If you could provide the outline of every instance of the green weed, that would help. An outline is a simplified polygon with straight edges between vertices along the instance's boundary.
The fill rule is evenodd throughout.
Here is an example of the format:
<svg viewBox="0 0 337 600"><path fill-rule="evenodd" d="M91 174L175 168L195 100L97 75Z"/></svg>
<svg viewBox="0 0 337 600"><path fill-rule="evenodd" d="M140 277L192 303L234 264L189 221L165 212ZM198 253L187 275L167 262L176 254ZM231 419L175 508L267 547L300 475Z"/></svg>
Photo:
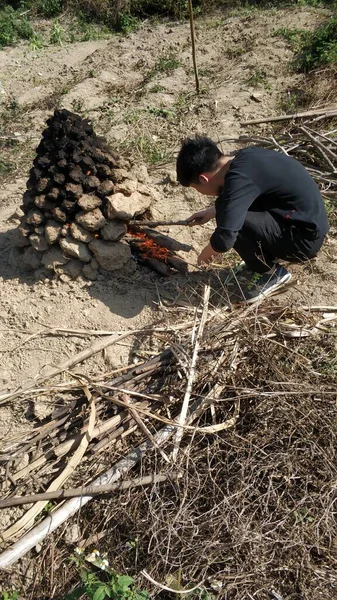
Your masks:
<svg viewBox="0 0 337 600"><path fill-rule="evenodd" d="M171 111L162 107L159 108L155 107L147 107L147 111L151 114L156 117L166 118L170 116L171 115Z"/></svg>
<svg viewBox="0 0 337 600"><path fill-rule="evenodd" d="M310 103L312 100L312 93L310 93L310 89L294 88L292 89L288 89L282 94L280 103L280 107L281 111L288 114L292 114L296 112L300 109L302 109L310 105Z"/></svg>
<svg viewBox="0 0 337 600"><path fill-rule="evenodd" d="M249 85L253 87L258 87L256 86L263 85L264 87L268 87L267 76L265 69L257 67L252 70L248 78L247 76L246 83Z"/></svg>
<svg viewBox="0 0 337 600"><path fill-rule="evenodd" d="M12 45L22 38L28 40L34 37L34 31L29 21L23 16L22 16L10 6L6 6L0 10L0 48L4 46Z"/></svg>
<svg viewBox="0 0 337 600"><path fill-rule="evenodd" d="M297 70L305 72L324 66L331 66L337 64L337 16L333 16L329 20L318 27L312 32L308 32L306 36L303 36L303 43L298 55L294 61L294 65Z"/></svg>
<svg viewBox="0 0 337 600"><path fill-rule="evenodd" d="M290 29L290 28L283 27L278 29L273 32L273 37L280 37L286 40L291 46L294 50L298 50L300 48L304 38L307 34L307 32L303 30L295 28Z"/></svg>
<svg viewBox="0 0 337 600"><path fill-rule="evenodd" d="M153 85L148 91L151 93L155 93L160 92L165 90L164 86L160 85Z"/></svg>
<svg viewBox="0 0 337 600"><path fill-rule="evenodd" d="M13 172L14 168L14 165L11 163L7 162L2 159L0 159L0 176Z"/></svg>
<svg viewBox="0 0 337 600"><path fill-rule="evenodd" d="M35 14L40 15L47 18L52 18L58 15L62 10L65 4L64 0L26 0L19 5L22 7L31 9Z"/></svg>
<svg viewBox="0 0 337 600"><path fill-rule="evenodd" d="M105 556L101 556L98 550L94 550L91 555L85 557L81 548L77 548L71 558L77 568L81 581L81 586L76 588L66 595L65 600L77 600L84 594L91 600L103 600L106 598L111 598L115 600L149 600L149 596L147 592L137 588L133 578L127 575L120 575L114 572L109 566L109 562ZM97 573L92 571L88 564L89 563L93 564L101 572Z"/></svg>
<svg viewBox="0 0 337 600"><path fill-rule="evenodd" d="M153 68L150 70L145 78L145 82L149 81L156 75L161 73L164 74L169 74L173 72L177 68L181 65L181 61L171 52L159 57Z"/></svg>
<svg viewBox="0 0 337 600"><path fill-rule="evenodd" d="M288 41L296 54L293 64L293 68L300 72L307 72L320 67L337 64L337 16L332 16L329 20L321 24L312 32L296 29L281 28L275 31L273 35L281 37Z"/></svg>
<svg viewBox="0 0 337 600"><path fill-rule="evenodd" d="M75 112L75 113L79 113L83 110L84 104L83 100L79 99L74 99L72 102L72 107Z"/></svg>
<svg viewBox="0 0 337 600"><path fill-rule="evenodd" d="M140 24L140 19L135 16L133 16L129 13L124 12L119 15L118 20L117 27L122 33L127 34L132 32L133 31L137 30Z"/></svg>
<svg viewBox="0 0 337 600"><path fill-rule="evenodd" d="M229 59L233 59L237 58L241 56L245 53L245 49L241 47L234 47L232 48L228 48L225 53L226 55Z"/></svg>
<svg viewBox="0 0 337 600"><path fill-rule="evenodd" d="M3 591L1 595L1 599L0 600L18 600L20 593L16 591L12 591L6 592L8 591Z"/></svg>
<svg viewBox="0 0 337 600"><path fill-rule="evenodd" d="M52 27L50 34L50 43L53 44L58 45L62 45L64 41L65 36L65 32L63 28L62 28L57 20L55 20Z"/></svg>
<svg viewBox="0 0 337 600"><path fill-rule="evenodd" d="M30 40L30 46L33 51L39 50L42 49L44 44L41 36L35 33L34 33L31 39Z"/></svg>
<svg viewBox="0 0 337 600"><path fill-rule="evenodd" d="M80 17L72 33L72 37L71 41L87 41L105 39L111 36L112 34L111 30L105 25L101 25L94 23L88 21Z"/></svg>
<svg viewBox="0 0 337 600"><path fill-rule="evenodd" d="M324 197L324 201L329 220L330 225L336 227L337 227L337 204L332 199ZM335 368L337 372L337 366L335 361Z"/></svg>

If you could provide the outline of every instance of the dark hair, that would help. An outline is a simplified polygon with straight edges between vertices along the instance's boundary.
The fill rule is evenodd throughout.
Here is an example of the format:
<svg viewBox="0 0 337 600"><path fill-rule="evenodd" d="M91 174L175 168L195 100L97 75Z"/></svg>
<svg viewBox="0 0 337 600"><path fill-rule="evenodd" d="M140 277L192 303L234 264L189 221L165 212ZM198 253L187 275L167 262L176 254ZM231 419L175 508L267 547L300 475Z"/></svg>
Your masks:
<svg viewBox="0 0 337 600"><path fill-rule="evenodd" d="M176 167L177 171L177 178L180 184L187 187L192 183L199 183L199 174L212 171L216 166L219 159L222 155L222 153L213 141L209 138L204 136L196 135L195 138L186 138L183 143L177 159Z"/></svg>

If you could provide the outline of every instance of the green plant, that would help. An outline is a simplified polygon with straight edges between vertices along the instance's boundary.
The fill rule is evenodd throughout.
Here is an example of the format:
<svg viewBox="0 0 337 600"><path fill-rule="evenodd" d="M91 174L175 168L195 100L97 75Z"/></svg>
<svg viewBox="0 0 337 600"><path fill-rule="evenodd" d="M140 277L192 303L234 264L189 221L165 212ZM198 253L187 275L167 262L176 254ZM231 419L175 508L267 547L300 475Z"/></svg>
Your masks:
<svg viewBox="0 0 337 600"><path fill-rule="evenodd" d="M32 50L39 50L43 48L43 40L41 36L35 33L34 33L31 39L30 40L30 46Z"/></svg>
<svg viewBox="0 0 337 600"><path fill-rule="evenodd" d="M300 50L293 64L297 70L307 72L322 66L337 64L337 16L333 16L329 20L318 27L312 32L308 32L303 38L303 42Z"/></svg>
<svg viewBox="0 0 337 600"><path fill-rule="evenodd" d="M0 159L0 176L12 172L14 169L14 167L12 163L7 162L2 159Z"/></svg>
<svg viewBox="0 0 337 600"><path fill-rule="evenodd" d="M235 47L231 48L228 48L226 51L226 56L231 59L237 58L243 55L245 52L244 48L240 47Z"/></svg>
<svg viewBox="0 0 337 600"><path fill-rule="evenodd" d="M51 44L62 45L62 44L64 40L64 29L62 28L57 20L53 21L53 26L51 30L50 37L50 42Z"/></svg>
<svg viewBox="0 0 337 600"><path fill-rule="evenodd" d="M83 110L83 106L84 106L83 100L79 99L74 99L72 102L72 107L75 112L80 112Z"/></svg>
<svg viewBox="0 0 337 600"><path fill-rule="evenodd" d="M310 103L312 100L312 94L309 88L290 88L281 94L280 108L282 112L291 114L310 105Z"/></svg>
<svg viewBox="0 0 337 600"><path fill-rule="evenodd" d="M29 9L36 15L40 15L49 19L50 19L59 15L63 8L65 3L64 0L25 0L20 2L20 8Z"/></svg>
<svg viewBox="0 0 337 600"><path fill-rule="evenodd" d="M153 68L150 70L145 78L145 82L150 81L153 77L159 73L163 73L168 74L172 73L173 71L181 65L181 61L171 52L159 57Z"/></svg>
<svg viewBox="0 0 337 600"><path fill-rule="evenodd" d="M71 41L84 41L97 40L107 38L112 34L110 29L105 25L99 25L95 23L89 22L81 17L80 17L75 28L79 33L75 33L73 32Z"/></svg>
<svg viewBox="0 0 337 600"><path fill-rule="evenodd" d="M304 37L307 35L307 31L295 28L292 29L284 27L278 29L273 32L273 37L280 37L288 41L293 49L297 49L300 47Z"/></svg>
<svg viewBox="0 0 337 600"><path fill-rule="evenodd" d="M16 591L10 591L8 592L4 590L2 593L1 598L1 600L18 600L20 594Z"/></svg>
<svg viewBox="0 0 337 600"><path fill-rule="evenodd" d="M118 18L117 27L122 33L126 34L130 33L138 28L140 24L140 19L135 16L132 15L128 12L122 12L119 16Z"/></svg>
<svg viewBox="0 0 337 600"><path fill-rule="evenodd" d="M246 83L253 87L260 85L267 87L268 85L267 79L267 75L266 70L262 68L257 67L252 70L250 76L246 79Z"/></svg>
<svg viewBox="0 0 337 600"><path fill-rule="evenodd" d="M25 17L21 15L10 6L6 6L2 9L0 4L0 47L14 44L20 39L30 39L34 36L34 31L29 21Z"/></svg>
<svg viewBox="0 0 337 600"><path fill-rule="evenodd" d="M158 85L153 85L148 91L151 93L155 93L160 92L165 90L164 86L160 85L156 84Z"/></svg>
<svg viewBox="0 0 337 600"><path fill-rule="evenodd" d="M155 107L147 107L148 112L153 115L157 117L166 118L170 116L171 115L171 111L162 107L159 108Z"/></svg>
<svg viewBox="0 0 337 600"><path fill-rule="evenodd" d="M110 597L114 600L149 600L149 596L147 592L137 588L133 578L127 575L120 575L116 573L109 567L109 563L105 555L101 556L99 550L94 550L89 556L85 557L83 550L77 547L74 554L71 558L78 570L82 585L67 594L65 600L75 600L84 594L91 600L103 600ZM97 571L94 572L87 564L90 563L96 567Z"/></svg>

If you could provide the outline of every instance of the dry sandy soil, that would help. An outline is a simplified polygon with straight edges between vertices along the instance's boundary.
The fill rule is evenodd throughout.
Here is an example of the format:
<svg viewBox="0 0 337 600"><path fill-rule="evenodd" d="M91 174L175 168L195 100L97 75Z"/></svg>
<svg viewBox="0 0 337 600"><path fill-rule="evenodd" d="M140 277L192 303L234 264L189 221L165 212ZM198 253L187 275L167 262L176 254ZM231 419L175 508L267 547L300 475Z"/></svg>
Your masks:
<svg viewBox="0 0 337 600"><path fill-rule="evenodd" d="M174 156L184 135L203 131L218 141L226 153L241 147L239 142L224 141L248 133L261 134L268 130L266 124L249 130L240 124L246 119L278 113L281 97L290 89L301 85L301 77L290 73L288 67L292 54L285 41L272 35L279 27L311 28L324 17L324 11L304 8L261 12L227 18L218 15L197 21L198 59L202 94L195 95L188 23L172 23L155 26L143 25L140 30L125 37L50 47L34 53L25 45L0 51L0 66L2 89L0 109L6 130L2 135L16 139L10 159L15 165L14 171L3 178L0 189L0 388L3 393L44 372L45 367L59 363L90 345L97 337L69 335L31 335L52 328L62 328L118 331L139 328L160 318L157 306L158 297L189 303L182 290L197 284L198 271L184 281L179 275L165 281L141 266L130 278L99 277L96 282L35 280L29 275L18 275L9 262L12 232L17 224L16 209L20 204L30 166L46 120L56 106L62 106L91 118L97 132L104 135L113 148L132 152L135 160L146 162L161 199L152 209L154 218L185 218L206 204L205 199L191 190L183 191L174 181ZM290 299L305 304L337 304L336 239L332 233L317 261L295 271L295 284L287 293ZM77 367L77 372L96 373L120 367L135 359L131 342L100 354ZM26 406L16 405L0 407L0 436L5 439L28 426ZM192 263L211 233L212 225L189 231L182 227L162 228L163 232L192 245L196 251L185 257ZM180 60L173 69L158 68L159 57ZM155 153L162 155L163 161L157 166L152 165ZM259 81L254 80L257 70L264 73ZM41 402L36 408L36 417L40 416ZM42 414L52 408L42 405Z"/></svg>

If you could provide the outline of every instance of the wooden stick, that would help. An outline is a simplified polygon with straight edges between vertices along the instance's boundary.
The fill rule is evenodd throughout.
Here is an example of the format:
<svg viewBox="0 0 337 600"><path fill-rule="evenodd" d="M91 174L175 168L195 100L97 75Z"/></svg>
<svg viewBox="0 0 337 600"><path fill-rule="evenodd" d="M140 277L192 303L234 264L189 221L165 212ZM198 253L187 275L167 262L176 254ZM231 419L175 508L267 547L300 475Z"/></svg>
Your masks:
<svg viewBox="0 0 337 600"><path fill-rule="evenodd" d="M194 70L196 86L196 90L198 94L200 89L199 81L197 65L196 58L195 37L194 26L194 22L193 11L192 0L188 0L189 12L190 25L191 35L192 51L192 55Z"/></svg>
<svg viewBox="0 0 337 600"><path fill-rule="evenodd" d="M314 137L313 133L310 132L309 128L303 126L298 128L307 135L312 141L316 143L318 147L322 149L325 153L329 154L330 156L333 160L337 160L337 157L335 153L329 148L317 139Z"/></svg>
<svg viewBox="0 0 337 600"><path fill-rule="evenodd" d="M135 221L130 221L129 225L145 226L153 228L160 226L188 226L189 224L188 220L171 220L167 221L163 220L156 221L142 220L137 221L133 220Z"/></svg>
<svg viewBox="0 0 337 600"><path fill-rule="evenodd" d="M152 475L139 478L132 480L128 480L115 483L96 486L79 488L61 489L32 495L11 497L0 502L0 509L43 501L56 500L62 500L66 498L71 498L85 496L94 496L121 490L126 490L131 488L154 484L165 481L169 479L177 480L182 475L178 473L173 473L169 475Z"/></svg>
<svg viewBox="0 0 337 600"><path fill-rule="evenodd" d="M268 117L257 119L250 120L241 122L241 125L248 125L286 120L290 120L298 118L303 118L318 115L323 115L327 117L337 116L337 108L331 108L329 109L324 109L308 111L302 113L298 113Z"/></svg>
<svg viewBox="0 0 337 600"><path fill-rule="evenodd" d="M21 387L15 391L4 394L0 396L0 405L9 400L19 397L23 394L32 392L43 383L57 375L68 370L111 345L122 340L131 335L153 333L155 328L146 328L131 330L121 335L113 335L98 341L88 348L80 352L58 366L50 368L47 374L42 376L38 375L33 381L29 380L23 383ZM160 329L163 331L167 331L168 327Z"/></svg>
<svg viewBox="0 0 337 600"><path fill-rule="evenodd" d="M200 343L203 333L204 327L207 317L208 306L210 293L210 286L209 284L204 287L203 310L195 342L192 357L190 369L184 398L179 419L179 423L180 427L177 429L174 446L172 453L172 460L175 461L179 450L181 440L183 436L183 429L181 426L185 425L193 383L195 378L195 371Z"/></svg>
<svg viewBox="0 0 337 600"><path fill-rule="evenodd" d="M312 143L317 149L333 172L337 171L336 170L334 165L326 153L328 149L326 149L324 145L311 134L306 128L302 127L298 128L309 138ZM336 159L335 154L334 157Z"/></svg>

